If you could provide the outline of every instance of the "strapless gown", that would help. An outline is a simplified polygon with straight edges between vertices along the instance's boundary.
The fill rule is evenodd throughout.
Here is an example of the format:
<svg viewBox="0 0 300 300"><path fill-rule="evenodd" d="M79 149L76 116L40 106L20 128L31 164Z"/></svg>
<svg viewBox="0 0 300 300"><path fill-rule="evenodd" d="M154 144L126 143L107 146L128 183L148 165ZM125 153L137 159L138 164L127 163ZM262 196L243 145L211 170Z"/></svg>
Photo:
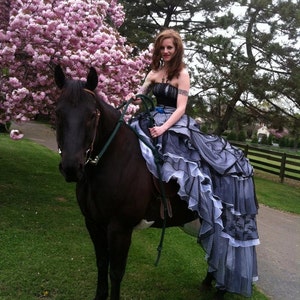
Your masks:
<svg viewBox="0 0 300 300"><path fill-rule="evenodd" d="M182 200L187 202L190 209L197 212L202 221L199 233L198 240L205 251L209 270L215 278L217 287L246 296L251 296L252 290L252 282L258 279L256 252L255 246L259 244L259 240L256 219L258 208L253 179L253 169L248 160L240 149L233 146L221 137L202 133L195 119L184 115L177 123L155 141L156 147L162 158L161 172L163 181L167 182L171 179L177 180L179 187L178 193ZM153 93L156 97L159 108L150 112L157 126L163 124L171 115L175 108L178 91L176 87L166 83L158 83L153 86ZM142 113L135 118L130 125L149 143L153 143L148 130L149 115ZM152 151L145 142L140 141L140 146L150 172L155 176L158 177L155 159Z"/></svg>

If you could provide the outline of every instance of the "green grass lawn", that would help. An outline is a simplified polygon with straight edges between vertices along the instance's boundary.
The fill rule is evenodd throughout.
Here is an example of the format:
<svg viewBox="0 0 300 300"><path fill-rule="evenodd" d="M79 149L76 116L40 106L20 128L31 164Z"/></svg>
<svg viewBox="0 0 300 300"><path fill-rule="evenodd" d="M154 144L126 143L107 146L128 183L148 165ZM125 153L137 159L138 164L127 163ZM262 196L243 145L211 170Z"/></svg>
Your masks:
<svg viewBox="0 0 300 300"><path fill-rule="evenodd" d="M263 204L276 209L284 211L293 213L300 214L300 185L296 186L292 185L284 184L265 178L256 176L255 181L257 193L257 197L260 204Z"/></svg>
<svg viewBox="0 0 300 300"><path fill-rule="evenodd" d="M275 172L279 175L277 177L279 178L281 162L279 161L275 161L274 158L278 159L278 155L277 157L272 157L272 155L269 155L269 159L263 158L253 152L247 156L249 158L250 162L253 160L253 165L261 166L262 167L273 172ZM300 171L300 166L296 166L293 162L293 161L297 161L290 158L286 162L285 166L286 170L285 171L285 176L291 176L296 177L300 182L300 174L296 173ZM267 165L269 166L264 165L264 163L268 163L272 166ZM291 169L293 171L288 171L287 169ZM299 163L299 159L298 158L297 163ZM286 182L286 177L284 179Z"/></svg>
<svg viewBox="0 0 300 300"><path fill-rule="evenodd" d="M6 135L0 134L0 246L0 300L30 300L39 299L78 300L93 299L96 282L96 267L93 247L85 228L84 221L76 202L73 184L66 184L58 169L59 155L41 146L26 140L13 141ZM210 300L212 293L200 293L198 287L206 272L206 264L203 251L194 238L185 234L179 228L167 229L162 255L158 266L154 267L161 230L153 229L134 232L132 245L130 250L126 274L122 286L122 299L147 300L169 299L174 300ZM299 206L299 200L295 198L300 189L257 178L258 199L269 206L271 201L281 209L286 209L286 198L282 202L280 195L286 195L287 191L292 194L287 210L291 206ZM268 298L255 289L251 299L263 300ZM247 299L240 296L227 294L226 299Z"/></svg>
<svg viewBox="0 0 300 300"><path fill-rule="evenodd" d="M296 151L288 148L284 148L274 147L263 145L250 145L251 147L247 153L247 157L253 165L255 167L261 167L269 171L269 175L271 172L277 174L277 178L279 178L280 170L281 168L282 156L284 153L288 156L285 162L284 181L290 180L286 176L295 177L300 182L300 173L299 175L300 168L299 164L300 160L300 150ZM245 151L246 144L241 143L231 142L235 145L239 147ZM269 153L264 152L266 150L270 150L273 152Z"/></svg>

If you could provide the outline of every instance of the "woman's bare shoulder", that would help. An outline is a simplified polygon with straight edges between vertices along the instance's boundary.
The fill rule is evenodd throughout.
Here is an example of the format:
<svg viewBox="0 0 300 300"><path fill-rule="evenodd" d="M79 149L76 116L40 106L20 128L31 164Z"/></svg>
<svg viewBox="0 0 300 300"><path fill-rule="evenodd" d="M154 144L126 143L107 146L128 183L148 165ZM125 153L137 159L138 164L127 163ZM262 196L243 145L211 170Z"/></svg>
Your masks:
<svg viewBox="0 0 300 300"><path fill-rule="evenodd" d="M147 77L147 81L153 83L154 83L159 79L157 78L161 75L160 74L159 70L152 70L148 73Z"/></svg>
<svg viewBox="0 0 300 300"><path fill-rule="evenodd" d="M179 74L179 78L181 76L185 77L188 76L189 78L189 73L187 68L183 68L180 72Z"/></svg>

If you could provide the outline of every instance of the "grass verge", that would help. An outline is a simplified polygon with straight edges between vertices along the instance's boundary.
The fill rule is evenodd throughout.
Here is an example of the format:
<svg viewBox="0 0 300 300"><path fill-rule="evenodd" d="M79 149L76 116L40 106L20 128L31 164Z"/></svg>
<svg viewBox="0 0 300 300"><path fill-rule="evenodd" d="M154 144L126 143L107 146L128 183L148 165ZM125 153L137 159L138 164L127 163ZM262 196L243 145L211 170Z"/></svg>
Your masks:
<svg viewBox="0 0 300 300"><path fill-rule="evenodd" d="M258 202L267 206L280 210L297 214L300 214L300 182L294 181L286 181L286 183L280 183L277 177L261 171L256 171L255 180Z"/></svg>

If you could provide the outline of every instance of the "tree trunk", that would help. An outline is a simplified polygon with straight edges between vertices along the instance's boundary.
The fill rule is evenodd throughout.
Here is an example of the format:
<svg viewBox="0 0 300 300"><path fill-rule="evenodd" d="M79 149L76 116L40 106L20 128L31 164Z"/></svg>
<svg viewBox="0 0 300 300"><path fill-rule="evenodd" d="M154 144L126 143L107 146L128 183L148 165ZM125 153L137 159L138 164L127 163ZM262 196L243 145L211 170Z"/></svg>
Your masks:
<svg viewBox="0 0 300 300"><path fill-rule="evenodd" d="M223 117L220 121L215 131L215 134L220 135L228 128L228 123L230 120L237 102L239 101L242 94L244 92L248 89L252 82L256 67L256 63L255 58L252 52L252 33L255 22L257 17L259 13L259 8L253 12L249 10L250 19L249 23L247 27L246 36L246 49L248 57L248 64L245 69L244 77L242 72L238 78L237 85L237 89L232 99L228 104L225 113ZM246 77L249 80L245 80Z"/></svg>
<svg viewBox="0 0 300 300"><path fill-rule="evenodd" d="M221 135L228 127L228 124L230 120L234 110L236 103L240 100L240 96L241 96L244 90L242 89L238 89L232 99L228 104L225 111L224 115L218 124L218 125L215 131L213 132L217 135Z"/></svg>

